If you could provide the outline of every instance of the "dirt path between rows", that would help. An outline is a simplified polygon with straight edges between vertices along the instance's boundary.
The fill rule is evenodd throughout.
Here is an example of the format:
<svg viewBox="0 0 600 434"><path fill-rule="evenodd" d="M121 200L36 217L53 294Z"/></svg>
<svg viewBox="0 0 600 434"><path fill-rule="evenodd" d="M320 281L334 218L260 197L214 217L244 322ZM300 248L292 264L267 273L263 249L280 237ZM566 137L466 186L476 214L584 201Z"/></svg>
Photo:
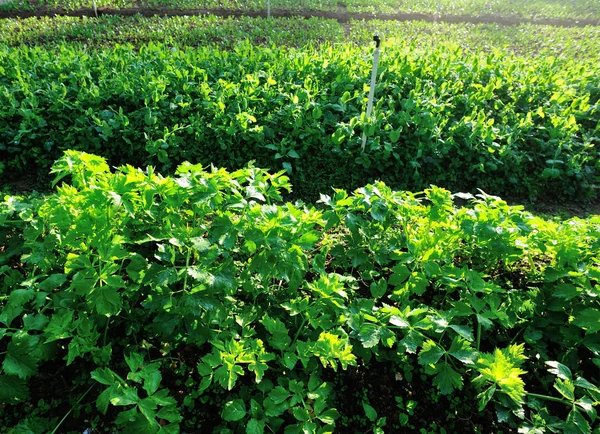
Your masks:
<svg viewBox="0 0 600 434"><path fill-rule="evenodd" d="M468 15L450 15L415 13L380 14L349 12L343 9L336 11L325 11L313 10L295 11L283 9L272 9L270 14L274 17L298 17L309 18L316 17L332 19L345 23L351 20L374 20L419 21L455 23L494 23L504 25L515 25L527 23L564 27L600 26L600 19L583 19L579 20L567 19L547 19L508 17L493 15L472 16ZM145 16L170 16L213 15L223 17L235 17L239 16L262 17L268 16L266 10L206 9L128 8L119 9L107 8L99 8L97 11L98 15L115 15L130 16L138 14ZM84 8L72 11L57 9L42 8L32 11L14 11L4 10L0 11L0 18L21 18L63 15L62 16L94 17L96 13L93 8Z"/></svg>

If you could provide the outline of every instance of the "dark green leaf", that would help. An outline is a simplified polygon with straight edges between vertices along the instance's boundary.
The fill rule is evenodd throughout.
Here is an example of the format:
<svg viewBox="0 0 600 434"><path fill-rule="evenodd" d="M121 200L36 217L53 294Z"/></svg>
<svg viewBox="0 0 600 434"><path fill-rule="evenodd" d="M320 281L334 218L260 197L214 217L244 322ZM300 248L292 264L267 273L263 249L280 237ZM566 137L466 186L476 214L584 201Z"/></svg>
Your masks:
<svg viewBox="0 0 600 434"><path fill-rule="evenodd" d="M447 363L444 362L436 366L437 373L433 380L433 384L439 388L441 394L446 395L450 394L456 389L461 389L463 383L461 375L457 372Z"/></svg>
<svg viewBox="0 0 600 434"><path fill-rule="evenodd" d="M559 378L565 380L572 380L572 375L571 370L566 366L556 361L548 361L544 363L549 367L548 370L551 373L555 375Z"/></svg>
<svg viewBox="0 0 600 434"><path fill-rule="evenodd" d="M25 380L19 378L11 375L0 375L0 404L14 404L25 401L28 397L28 391Z"/></svg>
<svg viewBox="0 0 600 434"><path fill-rule="evenodd" d="M238 421L245 417L246 413L246 409L244 401L240 399L236 399L228 402L224 406L222 416L224 420L229 421Z"/></svg>
<svg viewBox="0 0 600 434"><path fill-rule="evenodd" d="M246 434L264 434L265 430L265 422L262 420L258 420L254 418L250 420L246 426Z"/></svg>
<svg viewBox="0 0 600 434"><path fill-rule="evenodd" d="M110 369L106 368L98 368L91 372L91 377L96 381L102 384L110 386L116 381L114 373Z"/></svg>
<svg viewBox="0 0 600 434"><path fill-rule="evenodd" d="M365 412L365 414L369 420L369 421L374 422L377 418L377 413L374 408L370 405L366 403L363 402L362 405Z"/></svg>

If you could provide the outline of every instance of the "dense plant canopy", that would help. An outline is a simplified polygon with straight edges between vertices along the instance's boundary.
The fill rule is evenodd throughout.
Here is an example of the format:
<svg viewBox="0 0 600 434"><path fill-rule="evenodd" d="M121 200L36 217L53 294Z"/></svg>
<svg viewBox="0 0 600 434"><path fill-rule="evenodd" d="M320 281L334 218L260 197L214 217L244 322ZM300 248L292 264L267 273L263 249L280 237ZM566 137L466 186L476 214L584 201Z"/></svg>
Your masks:
<svg viewBox="0 0 600 434"><path fill-rule="evenodd" d="M479 411L491 407L502 424L527 430L560 428L570 432L588 433L597 423L595 407L600 400L597 375L600 364L600 308L598 301L600 270L600 216L559 223L538 218L489 195L456 195L435 186L420 193L394 192L381 182L362 187L350 195L340 189L321 197L320 208L283 202L280 194L290 186L284 172L272 174L252 166L233 172L183 163L172 178L124 165L112 173L103 158L70 150L52 166L56 181L69 179L41 201L7 197L1 207L0 228L2 232L0 344L4 350L0 392L6 421L14 408L16 424L26 411L32 414L20 424L36 432L51 430L58 420L44 418L44 406L32 412L26 405L45 379L68 368L73 404L95 428L117 425L129 432L178 432L180 426L234 432L244 426L247 432L330 432L334 427L343 428L349 417L335 407L341 398L335 374L351 369L362 372L379 363L397 375L399 404L409 394L411 377L429 376L436 391L421 406L460 392L479 401ZM360 402L368 420L380 427L417 427L423 422L405 412L396 420L379 419L366 394ZM77 393L95 397L95 404L80 408ZM46 396L46 407L58 406L64 396ZM453 200L466 200L470 205L457 209ZM182 417L196 409L192 420ZM547 402L560 408L549 411Z"/></svg>

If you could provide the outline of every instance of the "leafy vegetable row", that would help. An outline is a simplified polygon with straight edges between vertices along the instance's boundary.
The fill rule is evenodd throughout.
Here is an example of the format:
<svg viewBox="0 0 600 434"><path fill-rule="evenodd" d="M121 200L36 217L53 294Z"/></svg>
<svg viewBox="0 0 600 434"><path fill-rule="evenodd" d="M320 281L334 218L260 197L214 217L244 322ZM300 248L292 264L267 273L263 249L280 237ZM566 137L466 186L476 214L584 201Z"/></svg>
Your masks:
<svg viewBox="0 0 600 434"><path fill-rule="evenodd" d="M396 188L418 190L434 183L455 190L466 191L481 188L500 194L524 197L555 196L579 198L593 195L600 167L597 65L585 66L552 58L525 59L497 52L485 56L466 53L454 45L444 45L432 50L394 46L386 48L381 61L373 119L365 119L366 82L371 66L371 54L362 49L348 46L322 46L314 49L258 48L240 42L231 52L209 47L183 50L153 43L136 48L126 45L100 51L60 44L50 51L36 47L5 48L0 55L0 146L6 176L47 169L65 148L99 152L113 164L159 164L164 171L185 160L235 168L255 159L260 166L286 169L295 183L298 197L316 198L324 185L351 189L380 178ZM365 152L361 152L360 137L364 131L368 138Z"/></svg>
<svg viewBox="0 0 600 434"><path fill-rule="evenodd" d="M129 17L104 15L98 18L76 17L65 16L0 20L0 42L13 46L25 45L40 45L51 47L61 42L76 42L99 47L119 43L143 44L151 41L184 46L215 45L230 50L239 40L247 40L258 46L284 45L298 47L328 43L353 43L364 46L372 43L373 34L377 32L386 40L393 39L393 44L409 45L416 42L421 47L435 48L442 42L452 42L469 51L492 52L497 49L514 53L524 57L553 56L588 63L598 62L596 49L600 42L600 27L571 28L528 24L509 26L493 24L454 24L438 22L410 21L352 21L344 24L321 18L275 18L271 19L240 17L234 18L224 18L213 16L144 17L140 15Z"/></svg>
<svg viewBox="0 0 600 434"><path fill-rule="evenodd" d="M501 0L490 0L483 2L479 0L425 0L413 1L383 0L345 0L341 2L336 0L270 0L270 7L291 10L318 10L344 12L415 13L478 16L496 15L505 18L529 18L536 19L553 18L584 19L589 18L596 19L600 18L600 7L596 2L588 0L573 0L558 3L551 0L535 0L527 2L508 2ZM125 8L135 7L196 9L201 8L224 8L240 10L266 10L268 0L146 0L139 2L128 0L96 0L96 7ZM75 10L82 8L91 8L94 3L90 0L40 0L36 1L24 0L13 0L1 6L3 9L16 10L29 10L41 8Z"/></svg>
<svg viewBox="0 0 600 434"><path fill-rule="evenodd" d="M125 428L127 432L174 433L183 428L224 433L308 433L349 432L342 422L348 418L335 407L342 395L338 380L349 369L367 372L377 366L397 372L400 403L413 377L426 376L435 389L432 400L459 393L495 415L491 432L502 426L524 431L589 433L598 428L597 407L600 402L600 309L598 293L600 274L600 217L558 223L537 218L492 196L455 194L434 186L421 193L395 192L381 182L360 188L350 195L340 189L320 198L321 208L282 202L282 191L291 188L284 172L272 174L252 166L233 172L186 163L171 178L125 165L111 172L104 158L70 150L52 166L56 181L69 180L40 201L6 197L0 208L0 235L4 246L0 260L0 402L4 404L4 425L39 432L79 430L86 423L95 430ZM418 423L407 413L396 422L377 417L377 408L363 400L362 409L378 433ZM50 373L72 396L66 419L59 413L65 397L39 393ZM469 206L457 209L453 200L468 200ZM409 404L431 409L434 401Z"/></svg>

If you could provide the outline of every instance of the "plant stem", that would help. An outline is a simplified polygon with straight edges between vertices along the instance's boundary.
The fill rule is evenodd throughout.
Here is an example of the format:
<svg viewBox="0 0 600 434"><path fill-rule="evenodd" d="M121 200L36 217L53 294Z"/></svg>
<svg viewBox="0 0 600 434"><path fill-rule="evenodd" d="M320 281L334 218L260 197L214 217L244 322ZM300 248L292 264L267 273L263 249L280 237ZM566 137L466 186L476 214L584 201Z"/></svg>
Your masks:
<svg viewBox="0 0 600 434"><path fill-rule="evenodd" d="M186 257L185 272L184 277L184 281L183 290L187 292L188 273L189 266L191 253L191 249L189 248L188 248Z"/></svg>
<svg viewBox="0 0 600 434"><path fill-rule="evenodd" d="M298 330L297 331L291 344L294 344L299 336L300 333L306 324L306 322L309 320L305 317Z"/></svg>
<svg viewBox="0 0 600 434"><path fill-rule="evenodd" d="M477 332L477 344L476 348L479 353L480 350L481 330L481 323L482 322L478 321Z"/></svg>
<svg viewBox="0 0 600 434"><path fill-rule="evenodd" d="M107 337L108 327L110 322L110 318L107 317L107 321L104 332L103 341L103 346L106 346L106 341Z"/></svg>
<svg viewBox="0 0 600 434"><path fill-rule="evenodd" d="M563 399L545 395L535 394L537 393L526 392L527 395L533 398L535 398L550 401L562 403L566 405L570 405L571 403Z"/></svg>
<svg viewBox="0 0 600 434"><path fill-rule="evenodd" d="M59 422L51 433L51 434L55 434L59 428L71 413L75 407L72 407ZM77 400L75 405L79 405L80 403L85 397L92 389L95 385L96 384L92 384L84 394Z"/></svg>

